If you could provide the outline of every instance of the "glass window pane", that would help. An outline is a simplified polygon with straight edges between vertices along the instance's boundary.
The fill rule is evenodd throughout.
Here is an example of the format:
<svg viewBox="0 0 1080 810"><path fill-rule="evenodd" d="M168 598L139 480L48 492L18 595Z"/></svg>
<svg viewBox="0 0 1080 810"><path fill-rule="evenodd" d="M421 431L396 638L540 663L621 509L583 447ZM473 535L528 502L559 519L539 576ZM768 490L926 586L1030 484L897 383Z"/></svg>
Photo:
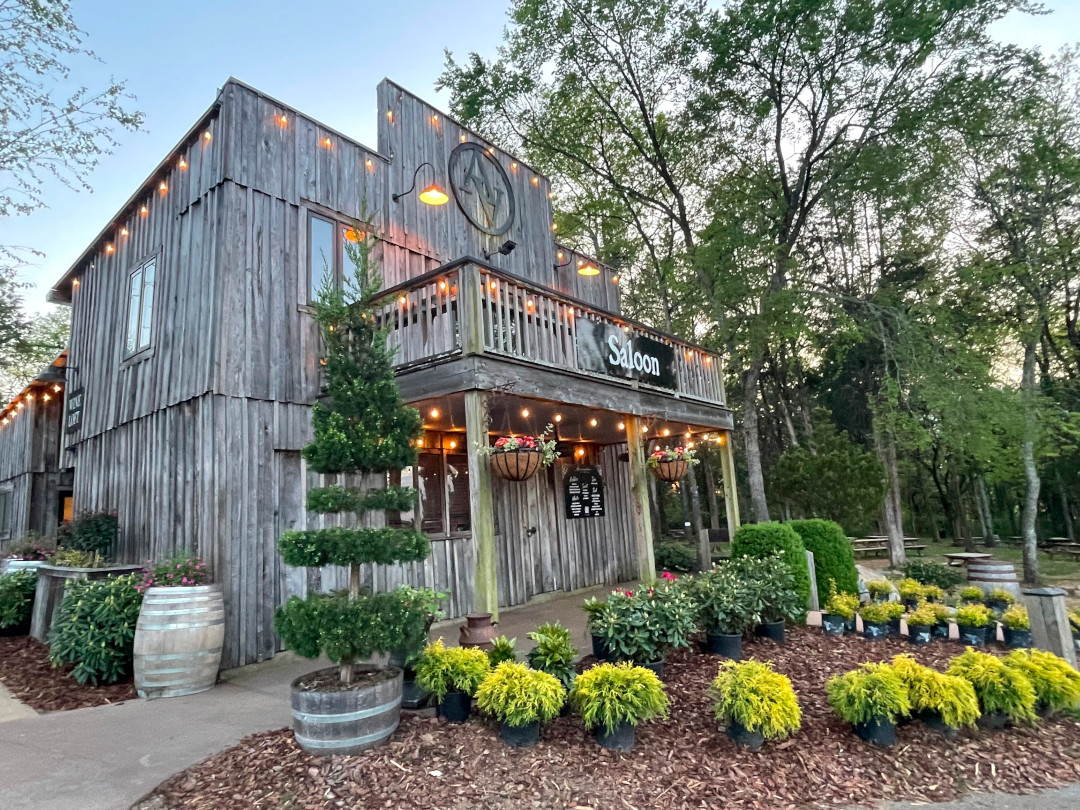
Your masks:
<svg viewBox="0 0 1080 810"><path fill-rule="evenodd" d="M309 265L311 285L309 292L309 301L314 301L317 297L326 278L333 278L335 243L334 225L326 220L312 216L309 220L309 230L310 244Z"/></svg>
<svg viewBox="0 0 1080 810"><path fill-rule="evenodd" d="M471 524L471 506L468 475L468 456L464 454L457 454L451 453L446 456L447 473L446 479L449 507L449 528L451 532L469 531Z"/></svg>
<svg viewBox="0 0 1080 810"><path fill-rule="evenodd" d="M129 355L137 350L138 324L140 309L142 276L141 270L137 270L130 276L129 287L129 303L128 324L126 344L126 351Z"/></svg>
<svg viewBox="0 0 1080 810"><path fill-rule="evenodd" d="M444 496L442 458L441 453L421 453L418 458L416 487L419 491L419 499L421 511L421 530L430 534L441 534L445 533L444 522Z"/></svg>
<svg viewBox="0 0 1080 810"><path fill-rule="evenodd" d="M152 260L143 267L141 315L139 344L138 349L145 348L150 345L155 281L155 270L156 260Z"/></svg>

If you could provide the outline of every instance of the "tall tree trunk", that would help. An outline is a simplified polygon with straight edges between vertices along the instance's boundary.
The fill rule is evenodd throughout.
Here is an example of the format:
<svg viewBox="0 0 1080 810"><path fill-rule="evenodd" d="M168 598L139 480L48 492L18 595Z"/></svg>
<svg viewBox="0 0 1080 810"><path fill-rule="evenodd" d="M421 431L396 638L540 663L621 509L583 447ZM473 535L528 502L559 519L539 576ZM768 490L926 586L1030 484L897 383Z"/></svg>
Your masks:
<svg viewBox="0 0 1080 810"><path fill-rule="evenodd" d="M664 526L666 522L664 519L664 508L658 486L656 477L653 475L647 475L649 495L652 506L652 519L653 523L654 537L657 542L661 540Z"/></svg>
<svg viewBox="0 0 1080 810"><path fill-rule="evenodd" d="M689 493L691 520L698 560L698 570L703 571L711 569L711 549L707 533L704 530L701 507L700 492L698 486L698 480L695 468L692 464L689 468L684 484Z"/></svg>
<svg viewBox="0 0 1080 810"><path fill-rule="evenodd" d="M975 486L976 504L979 511L984 543L989 548L996 547L1001 539L994 529L993 516L983 474L979 472L975 479Z"/></svg>
<svg viewBox="0 0 1080 810"><path fill-rule="evenodd" d="M718 500L715 481L715 473L712 465L707 458L703 464L708 507L709 505L710 529L714 531L720 531L720 516Z"/></svg>
<svg viewBox="0 0 1080 810"><path fill-rule="evenodd" d="M768 504L766 498L761 455L757 401L758 382L763 364L762 354L757 352L745 374L743 389L744 399L743 422L751 504L756 522L769 522Z"/></svg>
<svg viewBox="0 0 1080 810"><path fill-rule="evenodd" d="M883 499L883 515L885 531L889 548L890 563L893 568L898 568L906 564L906 551L904 545L902 521L903 517L898 466L894 442L891 436L881 430L875 430L875 441L878 456L885 470L886 487Z"/></svg>
<svg viewBox="0 0 1080 810"><path fill-rule="evenodd" d="M1022 446L1022 458L1027 488L1023 504L1021 519L1021 529L1023 548L1024 581L1031 584L1039 584L1040 580L1037 553L1037 539L1036 530L1037 510L1041 483L1036 464L1034 448L1036 436L1035 393L1035 377L1036 347L1035 342L1032 338L1025 346L1023 370L1021 385L1024 431Z"/></svg>
<svg viewBox="0 0 1080 810"><path fill-rule="evenodd" d="M952 505L951 522L954 541L963 546L965 552L976 552L975 547L963 515L964 509L959 480L959 474L950 466L946 478L946 482L950 495L950 501Z"/></svg>
<svg viewBox="0 0 1080 810"><path fill-rule="evenodd" d="M1060 501L1066 534L1066 537L1069 543L1075 543L1075 535L1068 494L1060 475L1060 471L1055 470L1055 482L1059 493Z"/></svg>
<svg viewBox="0 0 1080 810"><path fill-rule="evenodd" d="M354 563L350 565L349 576L349 593L350 599L354 600L359 598L361 589L361 569L359 564ZM343 684L351 684L353 680L355 661L351 660L342 660L339 669L339 677Z"/></svg>

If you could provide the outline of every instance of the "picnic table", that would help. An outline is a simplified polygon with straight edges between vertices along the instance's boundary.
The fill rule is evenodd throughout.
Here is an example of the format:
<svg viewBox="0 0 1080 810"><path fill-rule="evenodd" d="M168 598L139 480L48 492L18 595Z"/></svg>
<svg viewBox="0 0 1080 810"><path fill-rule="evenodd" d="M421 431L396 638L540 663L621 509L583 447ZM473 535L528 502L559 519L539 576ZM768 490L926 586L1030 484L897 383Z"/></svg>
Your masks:
<svg viewBox="0 0 1080 810"><path fill-rule="evenodd" d="M970 561L992 558L992 554L975 552L960 552L958 553L948 553L943 555L950 566L957 567L965 564Z"/></svg>
<svg viewBox="0 0 1080 810"><path fill-rule="evenodd" d="M850 538L854 555L858 556L863 554L871 556L883 556L888 553L888 547L887 538L883 536L872 536L865 538ZM918 539L905 537L905 551L914 551L919 557L928 546L912 542Z"/></svg>
<svg viewBox="0 0 1080 810"><path fill-rule="evenodd" d="M1046 549L1046 553L1052 557L1057 556L1066 556L1076 560L1080 560L1080 544L1074 543L1066 543L1052 546Z"/></svg>

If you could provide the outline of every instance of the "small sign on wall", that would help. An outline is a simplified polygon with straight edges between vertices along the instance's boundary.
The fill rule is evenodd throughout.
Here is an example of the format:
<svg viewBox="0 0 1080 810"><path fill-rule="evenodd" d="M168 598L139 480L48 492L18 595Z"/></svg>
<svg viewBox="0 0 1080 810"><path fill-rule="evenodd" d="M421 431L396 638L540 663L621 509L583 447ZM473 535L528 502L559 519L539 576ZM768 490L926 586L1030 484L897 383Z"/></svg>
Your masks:
<svg viewBox="0 0 1080 810"><path fill-rule="evenodd" d="M564 479L566 518L571 519L602 517L605 512L604 487L600 471L595 467L578 467L568 472Z"/></svg>
<svg viewBox="0 0 1080 810"><path fill-rule="evenodd" d="M81 426L84 394L84 390L81 386L80 388L68 391L67 398L65 416L65 433L71 433L77 431Z"/></svg>

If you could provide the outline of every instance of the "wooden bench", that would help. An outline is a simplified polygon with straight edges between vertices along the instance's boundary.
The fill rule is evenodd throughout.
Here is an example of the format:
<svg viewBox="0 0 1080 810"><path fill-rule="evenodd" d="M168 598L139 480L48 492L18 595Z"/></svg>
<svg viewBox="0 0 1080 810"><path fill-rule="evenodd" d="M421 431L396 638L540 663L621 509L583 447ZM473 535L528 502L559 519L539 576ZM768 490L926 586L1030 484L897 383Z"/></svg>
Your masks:
<svg viewBox="0 0 1080 810"><path fill-rule="evenodd" d="M852 540L853 555L858 556L865 554L871 556L883 556L887 555L889 549L888 544L875 540ZM911 543L905 542L905 551L914 551L920 558L927 546L923 544Z"/></svg>
<svg viewBox="0 0 1080 810"><path fill-rule="evenodd" d="M1050 557L1065 556L1075 560L1080 560L1080 545L1072 544L1066 545L1051 546L1045 550Z"/></svg>

